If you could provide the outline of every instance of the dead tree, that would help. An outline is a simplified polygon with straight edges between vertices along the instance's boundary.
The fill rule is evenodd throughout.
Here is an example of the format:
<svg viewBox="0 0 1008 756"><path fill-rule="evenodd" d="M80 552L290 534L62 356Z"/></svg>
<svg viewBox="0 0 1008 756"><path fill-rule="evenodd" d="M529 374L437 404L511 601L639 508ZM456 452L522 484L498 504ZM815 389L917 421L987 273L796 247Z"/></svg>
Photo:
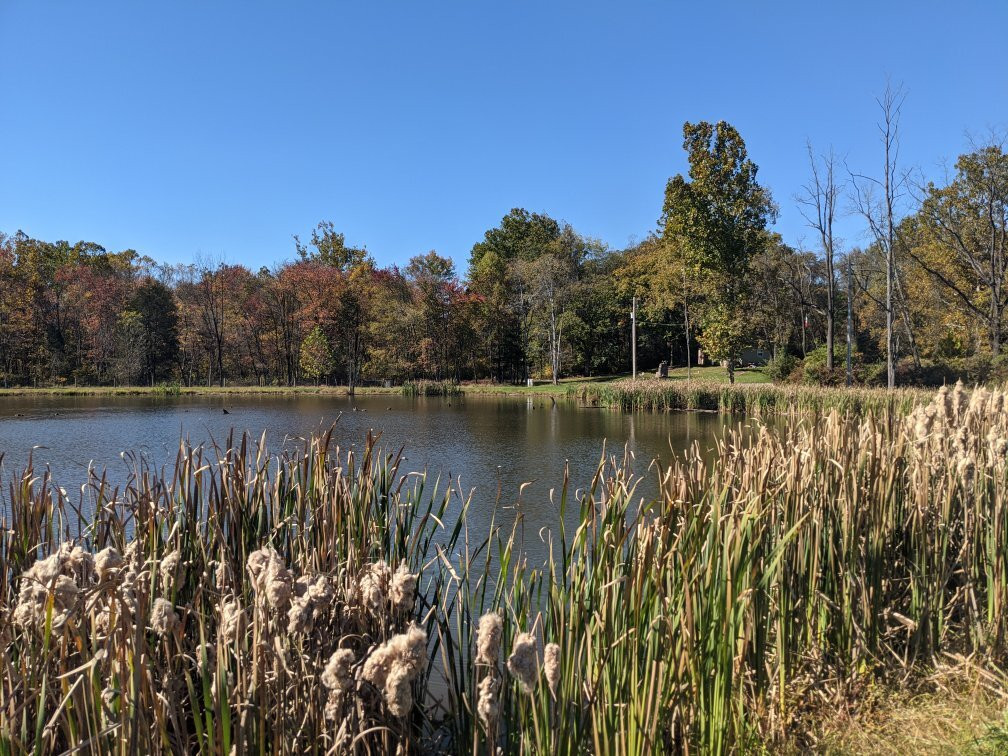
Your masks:
<svg viewBox="0 0 1008 756"><path fill-rule="evenodd" d="M871 233L885 257L886 291L884 305L886 324L887 385L891 390L895 385L895 349L893 324L897 284L896 278L895 242L896 230L895 211L905 179L897 174L899 143L899 127L901 108L905 98L902 86L887 85L886 90L877 102L881 110L881 119L878 124L884 152L884 174L882 179L851 173L853 190L852 199L855 210L865 218ZM881 198L876 197L878 190L882 192Z"/></svg>
<svg viewBox="0 0 1008 756"><path fill-rule="evenodd" d="M832 149L817 160L810 141L807 145L811 171L811 180L803 189L802 193L797 197L802 215L819 236L826 264L827 281L826 322L827 370L832 372L834 367L834 318L835 298L834 245L833 226L840 189L834 178L834 154Z"/></svg>

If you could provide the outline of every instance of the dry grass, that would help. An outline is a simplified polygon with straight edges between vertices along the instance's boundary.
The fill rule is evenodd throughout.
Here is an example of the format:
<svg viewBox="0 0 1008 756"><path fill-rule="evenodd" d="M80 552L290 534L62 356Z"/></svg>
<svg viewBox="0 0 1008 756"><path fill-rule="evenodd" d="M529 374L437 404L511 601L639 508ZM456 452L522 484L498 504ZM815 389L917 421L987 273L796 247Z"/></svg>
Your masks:
<svg viewBox="0 0 1008 756"><path fill-rule="evenodd" d="M1004 753L1008 745L1008 702L1003 694L992 692L988 681L958 669L940 683L920 684L918 691L894 690L879 692L875 699L860 702L858 711L831 716L824 715L815 736L818 742L817 751L832 754L862 754L866 756L955 756L961 754L994 755Z"/></svg>

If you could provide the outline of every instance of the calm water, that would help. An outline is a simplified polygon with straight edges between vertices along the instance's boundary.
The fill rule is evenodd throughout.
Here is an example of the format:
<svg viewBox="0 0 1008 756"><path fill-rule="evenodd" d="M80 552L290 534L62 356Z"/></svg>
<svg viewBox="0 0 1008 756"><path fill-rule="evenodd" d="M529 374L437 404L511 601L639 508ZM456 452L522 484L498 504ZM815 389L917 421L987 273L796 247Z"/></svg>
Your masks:
<svg viewBox="0 0 1008 756"><path fill-rule="evenodd" d="M666 460L695 441L708 449L723 429L723 418L708 413L632 414L578 407L562 401L504 397L407 398L396 396L254 398L220 397L0 397L0 449L4 486L33 453L36 469L48 464L56 483L73 492L86 481L88 467L107 468L113 481L124 482L129 471L119 452L135 450L157 465L173 462L181 437L197 443L215 439L222 444L231 428L250 431L257 438L265 429L271 449L336 423L334 437L343 449L361 447L369 430L380 431L384 448L406 448L402 472L428 470L430 481L440 475L442 489L448 480L474 495L468 522L472 533L484 535L498 500L505 518L521 510L527 538L533 538L540 528L557 524L557 505L550 502L550 488L561 489L565 460L570 464L572 487L588 485L604 448L621 457L625 443L635 455L634 470L645 478L638 490L643 495L655 492L654 472L647 472L652 459Z"/></svg>

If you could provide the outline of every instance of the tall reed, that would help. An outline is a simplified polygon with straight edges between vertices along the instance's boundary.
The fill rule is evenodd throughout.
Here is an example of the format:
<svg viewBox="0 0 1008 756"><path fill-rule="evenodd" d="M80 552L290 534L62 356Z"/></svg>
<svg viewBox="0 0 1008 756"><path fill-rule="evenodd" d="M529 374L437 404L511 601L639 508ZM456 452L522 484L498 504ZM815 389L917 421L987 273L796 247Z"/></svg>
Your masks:
<svg viewBox="0 0 1008 756"><path fill-rule="evenodd" d="M461 395L462 391L457 382L448 380L435 381L431 380L420 380L416 381L407 381L402 384L402 392L404 396L456 396Z"/></svg>
<svg viewBox="0 0 1008 756"><path fill-rule="evenodd" d="M568 387L566 396L582 404L615 408L627 411L707 410L761 417L790 414L800 416L823 415L834 409L842 413L895 412L906 414L916 406L930 401L933 392L920 389L901 389L893 391L869 388L845 388L763 384L741 384L731 385L721 383L640 378L634 381L628 379L604 384L575 384Z"/></svg>

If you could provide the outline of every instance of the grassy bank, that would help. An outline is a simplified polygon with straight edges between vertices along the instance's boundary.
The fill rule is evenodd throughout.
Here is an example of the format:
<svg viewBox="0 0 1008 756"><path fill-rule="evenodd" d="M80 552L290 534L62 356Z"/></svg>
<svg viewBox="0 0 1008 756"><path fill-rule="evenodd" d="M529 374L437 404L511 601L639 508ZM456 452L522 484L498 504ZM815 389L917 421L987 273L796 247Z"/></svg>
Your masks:
<svg viewBox="0 0 1008 756"><path fill-rule="evenodd" d="M467 533L463 511L368 443L362 456L340 453L326 436L273 455L248 438L234 439L222 450L183 449L165 475L144 468L116 495L99 478L69 499L40 471L28 470L3 486L10 515L0 526L0 751L61 751L76 743L92 751L207 752L384 752L511 753L803 751L826 744L839 712L869 713L879 691L910 690L936 675L974 676L995 698L1007 690L999 665L1008 652L1008 403L1001 392L944 390L905 418L830 414L815 421L785 418L772 430L728 432L711 459L695 448L661 472L658 498L640 504L625 459L603 460L591 482L577 489L559 474L555 506L576 516L575 528L527 535L548 540L550 559L539 565L522 558L522 526Z"/></svg>
<svg viewBox="0 0 1008 756"><path fill-rule="evenodd" d="M701 410L764 416L791 414L821 415L832 410L864 414L885 412L905 414L915 407L930 400L935 392L921 389L898 389L890 392L884 389L823 387L747 383L709 383L697 381L689 382L648 378L635 381L627 379L601 384L571 384L566 391L567 397L583 405L606 407L630 411L648 411Z"/></svg>
<svg viewBox="0 0 1008 756"><path fill-rule="evenodd" d="M264 395L285 396L312 395L346 396L348 392L346 386L327 386L319 385L297 386L189 386L169 385L167 386L71 386L49 387L22 387L0 388L0 397L7 396L239 396L260 396ZM402 387L391 387L367 386L354 389L360 394L402 394Z"/></svg>
<svg viewBox="0 0 1008 756"><path fill-rule="evenodd" d="M150 386L83 386L17 387L0 388L0 396L145 396L288 395L325 395L346 396L348 387L339 385L269 386L184 386L177 384ZM571 385L604 385L626 379L628 375L593 377L568 377L561 379L557 386L547 381L536 381L533 386L491 383L487 382L408 381L400 386L357 386L354 390L359 394L453 395L457 392L452 388L446 392L442 387L456 387L461 394L522 395L565 395ZM693 368L691 373L693 380L705 383L727 383L727 372L721 367ZM736 378L739 383L767 383L768 379L759 369L737 371ZM686 369L682 368L670 370L670 380L686 380Z"/></svg>

